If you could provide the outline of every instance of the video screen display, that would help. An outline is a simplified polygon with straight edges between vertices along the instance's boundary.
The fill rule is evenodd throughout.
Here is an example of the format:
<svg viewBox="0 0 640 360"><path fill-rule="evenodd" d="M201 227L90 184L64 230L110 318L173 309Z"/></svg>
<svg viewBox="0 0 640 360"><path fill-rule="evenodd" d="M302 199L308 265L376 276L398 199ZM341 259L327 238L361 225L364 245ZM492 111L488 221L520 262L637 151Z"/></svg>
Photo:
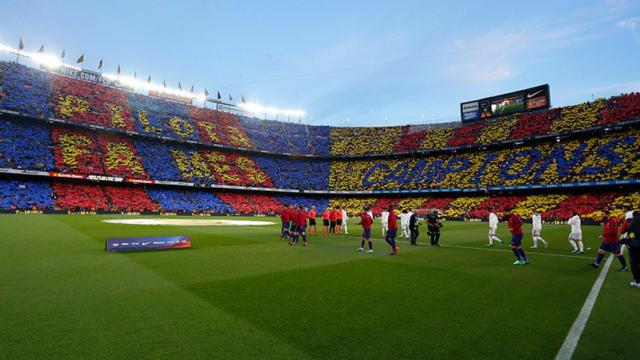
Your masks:
<svg viewBox="0 0 640 360"><path fill-rule="evenodd" d="M550 106L550 95L549 84L505 94L468 102L461 103L461 120L464 122L490 118L504 116L516 113L522 113L530 111L549 108Z"/></svg>

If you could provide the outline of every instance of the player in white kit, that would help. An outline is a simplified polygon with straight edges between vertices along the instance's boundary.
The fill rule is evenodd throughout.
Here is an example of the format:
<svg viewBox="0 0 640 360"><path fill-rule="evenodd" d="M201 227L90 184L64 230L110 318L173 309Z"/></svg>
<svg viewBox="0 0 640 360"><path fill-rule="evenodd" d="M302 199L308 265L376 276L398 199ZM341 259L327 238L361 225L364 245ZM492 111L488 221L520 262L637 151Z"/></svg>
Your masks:
<svg viewBox="0 0 640 360"><path fill-rule="evenodd" d="M407 240L410 236L409 227L409 214L407 210L405 208L400 215L401 225L401 235L399 236L404 236Z"/></svg>
<svg viewBox="0 0 640 360"><path fill-rule="evenodd" d="M389 213L385 208L381 213L381 223L382 235L383 239L385 237L388 230L388 223Z"/></svg>
<svg viewBox="0 0 640 360"><path fill-rule="evenodd" d="M541 216L538 212L534 210L532 216L532 232L533 244L532 248L537 248L539 241L543 243L545 248L548 247L548 243L541 237L542 227L542 223Z"/></svg>
<svg viewBox="0 0 640 360"><path fill-rule="evenodd" d="M348 234L348 228L347 230L348 220L348 215L346 209L342 208L342 230L344 234Z"/></svg>
<svg viewBox="0 0 640 360"><path fill-rule="evenodd" d="M575 210L572 217L568 221L569 226L570 224L571 230L569 237L569 241L573 249L571 253L584 253L584 245L582 241L581 219Z"/></svg>
<svg viewBox="0 0 640 360"><path fill-rule="evenodd" d="M488 236L489 242L487 246L492 247L493 245L494 240L499 242L501 246L503 245L503 241L496 236L496 233L499 221L497 216L493 211L493 209L488 209L490 210L489 219L489 232Z"/></svg>

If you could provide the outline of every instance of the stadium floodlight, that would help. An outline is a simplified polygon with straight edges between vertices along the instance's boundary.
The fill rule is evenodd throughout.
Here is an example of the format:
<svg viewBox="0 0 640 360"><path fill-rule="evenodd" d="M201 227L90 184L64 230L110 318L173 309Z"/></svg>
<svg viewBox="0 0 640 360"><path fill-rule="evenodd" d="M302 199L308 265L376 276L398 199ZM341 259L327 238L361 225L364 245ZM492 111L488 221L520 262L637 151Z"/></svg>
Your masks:
<svg viewBox="0 0 640 360"><path fill-rule="evenodd" d="M30 54L30 58L34 61L46 67L51 69L55 69L60 67L63 66L61 59L55 56L47 54L38 53Z"/></svg>
<svg viewBox="0 0 640 360"><path fill-rule="evenodd" d="M103 74L103 76L108 79L112 80L126 86L134 88L177 96L182 98L186 98L204 102L208 98L203 94L194 94L188 91L174 89L160 85L147 82L133 77L109 73Z"/></svg>
<svg viewBox="0 0 640 360"><path fill-rule="evenodd" d="M255 114L283 115L285 116L302 118L307 114L301 110L283 109L279 109L274 107L267 107L254 103L240 103L236 105L242 109L250 113Z"/></svg>
<svg viewBox="0 0 640 360"><path fill-rule="evenodd" d="M136 89L150 91L167 94L183 98L195 100L204 103L208 100L207 93L196 94L179 89L174 89L151 83L133 77L120 74L104 73L103 76L124 86ZM56 69L62 67L68 68L80 71L82 69L76 66L64 64L61 58L53 55L16 49L5 44L0 43L0 51L9 53L23 57L28 58L42 66L51 69ZM256 114L260 114L281 115L301 118L305 116L305 112L300 110L280 109L272 107L265 107L254 103L250 104L241 103L236 105L249 113Z"/></svg>

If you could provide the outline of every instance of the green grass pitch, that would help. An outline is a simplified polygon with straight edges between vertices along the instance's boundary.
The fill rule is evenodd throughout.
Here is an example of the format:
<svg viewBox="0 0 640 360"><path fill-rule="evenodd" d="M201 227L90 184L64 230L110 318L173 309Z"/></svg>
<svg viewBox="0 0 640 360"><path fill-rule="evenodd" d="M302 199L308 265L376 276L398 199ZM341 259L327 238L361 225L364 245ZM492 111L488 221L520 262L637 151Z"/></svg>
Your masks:
<svg viewBox="0 0 640 360"><path fill-rule="evenodd" d="M599 227L585 226L584 238L590 250L583 256L568 256L568 225L546 225L543 234L552 243L548 249L530 250L530 227L525 225L525 241L532 265L512 266L514 256L504 248L486 249L486 223L445 223L441 243L458 247L411 247L401 240L401 253L397 257L386 256L390 248L380 240L379 226L374 226L376 254L358 253L360 228L352 221L349 236L311 239L311 248L290 247L278 238L279 226L258 227L212 226L198 227L143 226L106 224L99 221L116 216L0 215L0 359L96 358L117 359L161 358L352 359L448 358L473 359L552 359L558 351L600 271L585 266L595 256ZM573 358L578 359L635 359L638 317L634 306L640 303L640 290L629 288L630 274L617 272L617 260L612 266ZM107 253L102 249L106 237L191 235L193 249L131 253ZM500 225L498 236L508 240L506 225ZM424 244L427 234L423 227L420 241Z"/></svg>

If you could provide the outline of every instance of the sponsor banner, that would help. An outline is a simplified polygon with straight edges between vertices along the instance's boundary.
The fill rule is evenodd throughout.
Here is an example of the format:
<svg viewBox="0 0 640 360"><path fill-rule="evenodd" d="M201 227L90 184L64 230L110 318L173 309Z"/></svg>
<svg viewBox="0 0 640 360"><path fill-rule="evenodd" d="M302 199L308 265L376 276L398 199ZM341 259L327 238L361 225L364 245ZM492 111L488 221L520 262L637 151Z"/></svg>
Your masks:
<svg viewBox="0 0 640 360"><path fill-rule="evenodd" d="M100 175L90 175L86 176L87 181L88 180L95 181L100 181L119 182L123 182L125 178L119 177L108 176Z"/></svg>
<svg viewBox="0 0 640 360"><path fill-rule="evenodd" d="M125 181L128 183L141 184L154 184L155 182L154 180L142 179L132 179L128 178Z"/></svg>
<svg viewBox="0 0 640 360"><path fill-rule="evenodd" d="M114 82L111 80L106 78L99 73L87 70L77 70L63 66L62 66L57 69L58 73L62 75L86 81L108 86L113 86Z"/></svg>
<svg viewBox="0 0 640 360"><path fill-rule="evenodd" d="M191 98L187 98L176 95L156 91L152 90L149 90L148 93L149 96L165 99L189 105L192 105L192 100Z"/></svg>
<svg viewBox="0 0 640 360"><path fill-rule="evenodd" d="M50 174L47 172L42 171L24 170L20 169L4 168L0 168L0 172L4 173L15 174L33 175L42 176L47 176Z"/></svg>
<svg viewBox="0 0 640 360"><path fill-rule="evenodd" d="M52 177L64 178L73 179L85 179L85 177L84 175L76 174L70 174L53 172L49 172L49 175Z"/></svg>
<svg viewBox="0 0 640 360"><path fill-rule="evenodd" d="M548 107L548 102L547 97L543 96L538 96L540 97L536 97L529 99L527 99L527 109L533 109L544 108Z"/></svg>
<svg viewBox="0 0 640 360"><path fill-rule="evenodd" d="M183 186L193 187L196 185L193 183L184 182L168 181L160 180L156 180L155 183L158 184L164 185Z"/></svg>
<svg viewBox="0 0 640 360"><path fill-rule="evenodd" d="M167 237L148 237L126 238L108 238L105 245L105 251L130 251L153 250L187 248L191 248L190 236L169 236Z"/></svg>
<svg viewBox="0 0 640 360"><path fill-rule="evenodd" d="M549 84L539 86L499 95L460 104L461 119L463 122L509 115L516 113L521 113L541 109L546 109L550 107L550 95Z"/></svg>

